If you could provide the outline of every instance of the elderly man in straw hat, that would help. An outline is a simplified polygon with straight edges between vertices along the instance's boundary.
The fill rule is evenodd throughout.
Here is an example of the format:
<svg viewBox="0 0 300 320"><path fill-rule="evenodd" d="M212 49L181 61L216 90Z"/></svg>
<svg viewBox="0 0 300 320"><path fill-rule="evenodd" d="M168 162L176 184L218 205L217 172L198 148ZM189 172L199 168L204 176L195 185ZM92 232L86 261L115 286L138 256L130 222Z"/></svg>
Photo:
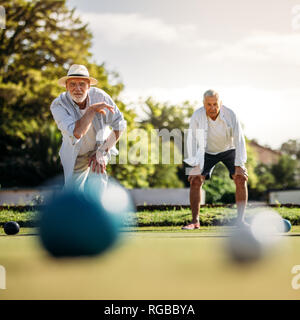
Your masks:
<svg viewBox="0 0 300 320"><path fill-rule="evenodd" d="M55 121L63 137L62 145L59 153L64 170L65 186L74 186L83 191L87 180L96 176L101 184L105 185L107 181L106 168L107 163L112 155L116 155L118 152L114 146L120 137L121 133L126 127L126 122L122 114L110 96L102 90L92 86L97 84L97 80L89 76L89 72L85 66L74 64L70 68L66 76L58 80L59 85L66 88L66 91L53 101L50 108ZM108 137L104 140L106 131L109 127L113 128Z"/></svg>
<svg viewBox="0 0 300 320"><path fill-rule="evenodd" d="M234 112L234 111L223 105L218 93L213 90L209 90L204 93L203 102L204 106L196 110L192 116L188 133L187 149L188 153L188 158L184 161L193 167L189 174L188 180L190 183L190 201L192 213L192 222L182 228L186 230L200 229L199 214L201 195L201 189L204 182L210 178L215 165L220 161L224 163L228 170L230 178L233 179L236 186L236 199L238 215L237 220L237 226L248 226L244 219L244 212L248 197L247 192L247 185L248 175L245 165L247 157L244 134L241 125Z"/></svg>

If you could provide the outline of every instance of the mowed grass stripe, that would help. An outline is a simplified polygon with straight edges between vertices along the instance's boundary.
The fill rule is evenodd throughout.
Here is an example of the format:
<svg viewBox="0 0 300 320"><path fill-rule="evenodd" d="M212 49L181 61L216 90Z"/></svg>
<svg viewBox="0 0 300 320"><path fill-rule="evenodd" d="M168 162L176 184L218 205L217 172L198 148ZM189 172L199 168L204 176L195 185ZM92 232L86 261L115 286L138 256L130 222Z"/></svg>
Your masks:
<svg viewBox="0 0 300 320"><path fill-rule="evenodd" d="M132 213L126 216L123 222L125 226L152 227L151 226L169 227L167 226L179 227L191 221L191 210L186 208L181 210L169 210L161 211L157 210L153 211L141 211L136 213ZM202 226L210 226L233 225L236 217L236 209L232 209L225 207L218 207L214 208L200 208L200 222ZM20 212L14 208L0 211L0 226L3 226L5 222L12 221L18 222L21 227L34 227L38 226L38 219L39 215L38 211L24 211ZM300 208L287 208L284 207L280 208L271 208L280 214L285 219L289 219L293 226L300 225ZM253 210L247 210L246 216L250 217ZM264 207L255 211L264 210Z"/></svg>

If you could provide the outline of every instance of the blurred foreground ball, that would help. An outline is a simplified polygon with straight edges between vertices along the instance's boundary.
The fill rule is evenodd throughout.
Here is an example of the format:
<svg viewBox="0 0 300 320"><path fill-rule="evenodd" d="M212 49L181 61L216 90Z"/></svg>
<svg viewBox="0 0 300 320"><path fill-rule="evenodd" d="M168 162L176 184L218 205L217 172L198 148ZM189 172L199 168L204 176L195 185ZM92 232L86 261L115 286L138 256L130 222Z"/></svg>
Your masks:
<svg viewBox="0 0 300 320"><path fill-rule="evenodd" d="M229 254L233 261L240 263L244 263L253 262L259 260L263 256L264 250L262 245L253 235L250 228L242 228L234 231L229 238L228 247Z"/></svg>
<svg viewBox="0 0 300 320"><path fill-rule="evenodd" d="M283 219L284 231L282 231L286 233L290 231L292 226L289 220L285 219Z"/></svg>
<svg viewBox="0 0 300 320"><path fill-rule="evenodd" d="M274 248L281 239L279 233L284 232L284 225L283 220L279 214L271 209L265 208L255 215L251 223L251 230L254 236L262 245L268 249Z"/></svg>
<svg viewBox="0 0 300 320"><path fill-rule="evenodd" d="M20 227L18 223L13 221L11 221L4 224L4 230L7 235L14 235L18 233L20 229Z"/></svg>
<svg viewBox="0 0 300 320"><path fill-rule="evenodd" d="M110 177L104 187L103 183L99 182L99 177L93 176L86 181L84 194L87 199L92 199L100 203L103 208L114 220L118 227L129 226L137 225L134 220L136 217L135 213L136 209L134 202L129 191L124 188L118 181Z"/></svg>
<svg viewBox="0 0 300 320"><path fill-rule="evenodd" d="M280 234L284 229L283 219L275 212L266 208L259 210L252 219L250 227L238 229L233 232L229 238L228 246L230 254L234 261L241 262L251 262L259 260L263 258L267 255L275 251L281 239Z"/></svg>
<svg viewBox="0 0 300 320"><path fill-rule="evenodd" d="M112 215L112 216L120 227L123 226L134 225L136 224L134 220L136 217L135 213L136 209L134 202L129 192L115 180L110 178L106 187L101 194L100 200L102 205L106 212Z"/></svg>
<svg viewBox="0 0 300 320"><path fill-rule="evenodd" d="M40 221L40 238L43 245L53 256L60 257L65 257L86 256L99 254L107 250L114 244L118 237L118 227L115 221L103 206L100 201L97 201L91 197L87 197L82 193L71 191L62 194L49 202L42 211Z"/></svg>

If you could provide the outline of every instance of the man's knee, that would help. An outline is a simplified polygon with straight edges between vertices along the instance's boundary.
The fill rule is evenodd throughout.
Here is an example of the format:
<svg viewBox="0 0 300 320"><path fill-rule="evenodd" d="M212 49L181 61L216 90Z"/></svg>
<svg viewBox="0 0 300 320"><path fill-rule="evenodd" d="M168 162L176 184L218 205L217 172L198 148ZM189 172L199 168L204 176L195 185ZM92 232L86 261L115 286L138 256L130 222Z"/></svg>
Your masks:
<svg viewBox="0 0 300 320"><path fill-rule="evenodd" d="M201 188L202 184L203 186L204 180L200 178L202 177L196 176L195 176L192 180L190 184L191 188Z"/></svg>
<svg viewBox="0 0 300 320"><path fill-rule="evenodd" d="M244 187L247 181L247 178L245 176L241 175L237 175L234 177L234 181L237 187Z"/></svg>

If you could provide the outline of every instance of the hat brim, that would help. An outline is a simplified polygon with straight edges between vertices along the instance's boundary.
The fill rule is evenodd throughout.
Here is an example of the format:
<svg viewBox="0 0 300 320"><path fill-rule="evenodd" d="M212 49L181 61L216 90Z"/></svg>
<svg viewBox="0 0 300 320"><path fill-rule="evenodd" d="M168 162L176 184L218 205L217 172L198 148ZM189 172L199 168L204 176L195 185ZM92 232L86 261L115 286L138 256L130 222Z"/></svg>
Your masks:
<svg viewBox="0 0 300 320"><path fill-rule="evenodd" d="M65 76L63 77L58 80L58 84L63 87L66 87L66 82L68 79L75 78L79 78L86 79L90 80L90 85L96 85L98 82L95 78L82 76Z"/></svg>

